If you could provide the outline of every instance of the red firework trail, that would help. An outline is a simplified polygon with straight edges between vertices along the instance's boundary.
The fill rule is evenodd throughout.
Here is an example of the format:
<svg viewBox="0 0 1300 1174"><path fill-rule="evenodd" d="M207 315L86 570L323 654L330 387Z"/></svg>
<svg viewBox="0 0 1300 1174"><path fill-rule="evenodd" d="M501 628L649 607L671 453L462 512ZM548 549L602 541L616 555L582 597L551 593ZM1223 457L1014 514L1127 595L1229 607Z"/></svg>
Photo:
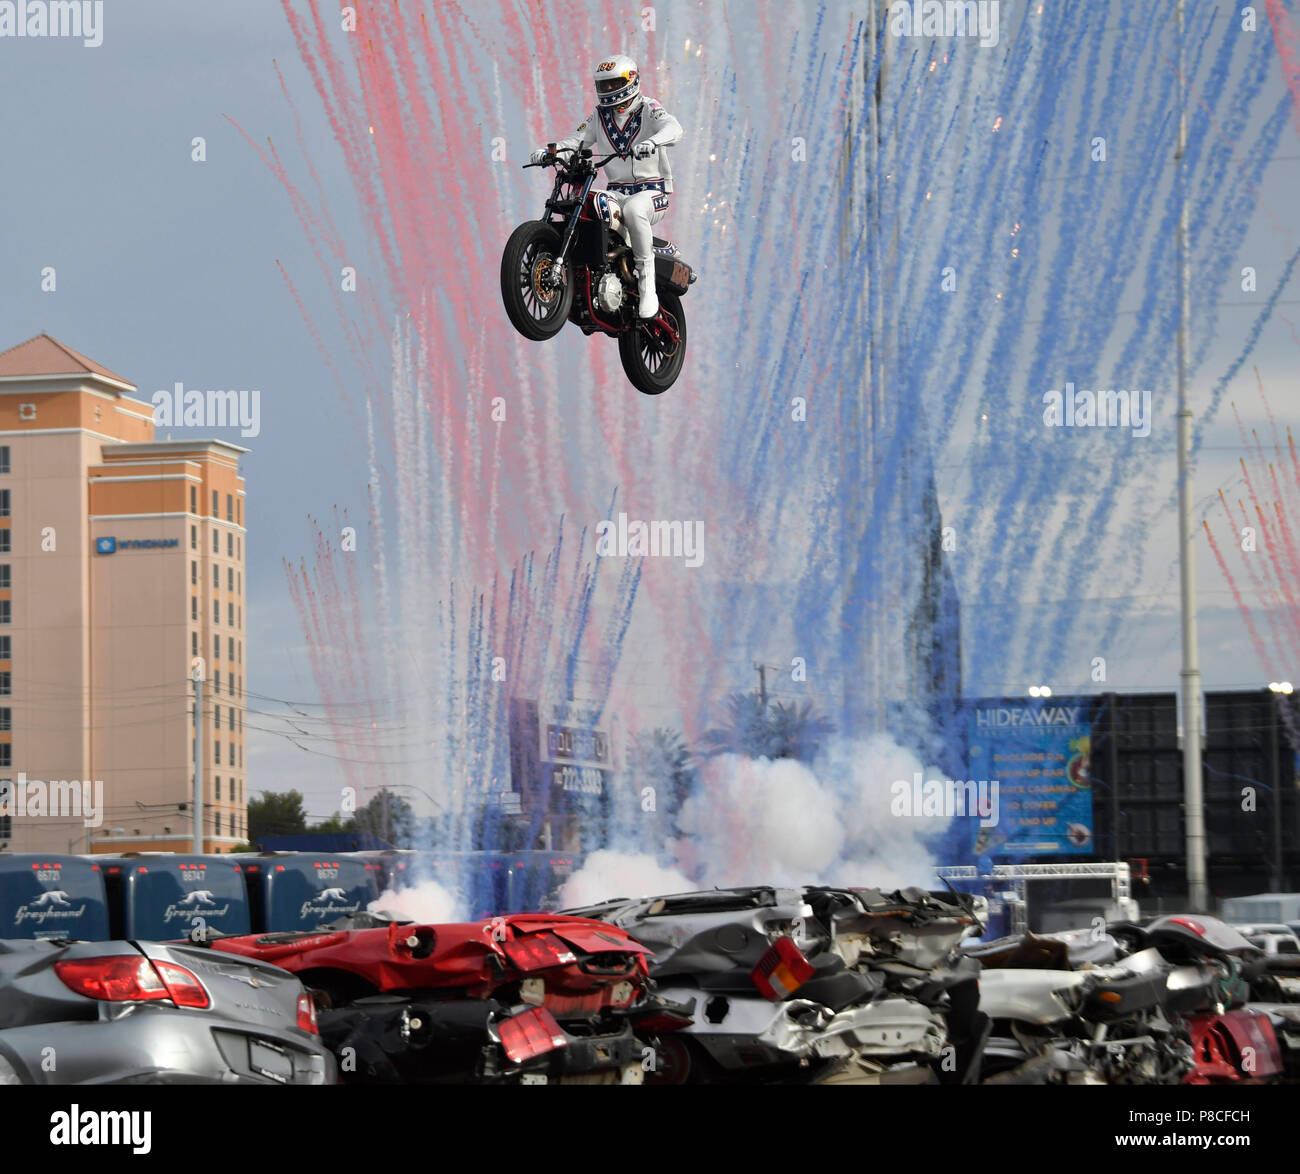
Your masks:
<svg viewBox="0 0 1300 1174"><path fill-rule="evenodd" d="M1300 137L1300 33L1281 0L1266 0L1266 9L1272 29L1274 39L1292 100L1292 114L1296 132Z"/></svg>
<svg viewBox="0 0 1300 1174"><path fill-rule="evenodd" d="M1261 665L1268 665L1271 659L1266 646L1254 622L1251 610L1241 592L1214 537L1207 520L1203 525L1211 550L1228 585L1237 607L1241 613L1249 635Z"/></svg>

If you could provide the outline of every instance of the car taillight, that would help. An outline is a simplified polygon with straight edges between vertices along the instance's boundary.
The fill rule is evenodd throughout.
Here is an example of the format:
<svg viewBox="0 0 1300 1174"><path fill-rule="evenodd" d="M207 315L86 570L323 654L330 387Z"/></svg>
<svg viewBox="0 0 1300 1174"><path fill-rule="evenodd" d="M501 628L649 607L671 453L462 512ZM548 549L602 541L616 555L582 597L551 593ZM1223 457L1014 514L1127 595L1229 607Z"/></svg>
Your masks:
<svg viewBox="0 0 1300 1174"><path fill-rule="evenodd" d="M188 970L175 964L163 962L153 963L144 957L110 956L56 962L54 968L57 975L68 988L81 995L102 1001L119 1002L168 1001L179 1007L208 1008L210 999L200 980Z"/></svg>
<svg viewBox="0 0 1300 1174"><path fill-rule="evenodd" d="M162 979L173 1001L178 1007L203 1008L210 1006L210 999L200 980L189 970L176 964L159 961L155 963L155 968Z"/></svg>
<svg viewBox="0 0 1300 1174"><path fill-rule="evenodd" d="M566 1046L568 1041L552 1014L544 1008L538 1007L500 1022L497 1027L499 1038L509 1060L516 1064L558 1048Z"/></svg>
<svg viewBox="0 0 1300 1174"><path fill-rule="evenodd" d="M304 993L297 998L297 1025L299 1029L318 1035L319 1031L315 1004L312 994Z"/></svg>

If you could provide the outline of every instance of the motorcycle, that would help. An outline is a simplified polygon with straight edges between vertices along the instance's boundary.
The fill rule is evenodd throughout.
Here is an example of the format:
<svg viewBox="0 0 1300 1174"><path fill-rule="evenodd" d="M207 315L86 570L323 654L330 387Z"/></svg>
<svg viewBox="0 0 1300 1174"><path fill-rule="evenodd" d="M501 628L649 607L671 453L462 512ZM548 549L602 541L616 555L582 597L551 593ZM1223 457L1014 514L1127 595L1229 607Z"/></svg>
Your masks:
<svg viewBox="0 0 1300 1174"><path fill-rule="evenodd" d="M587 335L599 332L617 339L623 369L631 383L644 394L658 395L670 388L682 371L687 345L687 323L680 299L699 276L666 239L653 238L656 288L660 304L659 315L647 321L637 318L638 294L631 248L619 232L609 227L595 212L593 189L598 170L614 159L628 157L617 152L595 160L589 148L559 148L550 143L542 160L523 167L556 167L553 187L542 218L520 224L508 238L501 261L501 292L508 318L521 335L535 342L554 338L569 320Z"/></svg>

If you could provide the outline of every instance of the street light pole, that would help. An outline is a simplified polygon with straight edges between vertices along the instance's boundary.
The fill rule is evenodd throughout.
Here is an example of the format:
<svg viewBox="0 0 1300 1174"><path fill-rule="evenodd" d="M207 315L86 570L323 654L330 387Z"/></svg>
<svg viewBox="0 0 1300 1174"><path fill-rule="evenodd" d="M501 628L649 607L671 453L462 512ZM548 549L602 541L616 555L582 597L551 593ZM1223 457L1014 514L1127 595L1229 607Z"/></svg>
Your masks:
<svg viewBox="0 0 1300 1174"><path fill-rule="evenodd" d="M192 808L192 851L196 854L203 854L203 833L202 822L203 800L203 709L202 700L204 673L204 663L202 657L196 657L192 662L192 676L194 687L194 725L195 729Z"/></svg>
<svg viewBox="0 0 1300 1174"><path fill-rule="evenodd" d="M1208 900L1206 868L1200 722L1201 686L1198 653L1191 460L1192 414L1186 394L1189 321L1188 216L1186 165L1187 129L1184 0L1177 0L1178 55L1178 124L1175 179L1180 207L1177 237L1179 316L1177 351L1178 412L1177 417L1178 505L1182 662L1183 753L1185 846L1189 906L1194 911L1206 911Z"/></svg>

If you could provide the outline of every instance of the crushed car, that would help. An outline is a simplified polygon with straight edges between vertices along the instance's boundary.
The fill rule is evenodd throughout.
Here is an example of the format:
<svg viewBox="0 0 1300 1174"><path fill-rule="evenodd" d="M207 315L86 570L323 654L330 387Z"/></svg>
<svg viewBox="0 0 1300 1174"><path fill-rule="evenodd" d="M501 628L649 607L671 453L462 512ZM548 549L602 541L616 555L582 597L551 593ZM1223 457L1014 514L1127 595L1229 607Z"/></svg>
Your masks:
<svg viewBox="0 0 1300 1174"><path fill-rule="evenodd" d="M980 929L981 898L909 888L890 893L863 888L757 886L611 901L565 912L604 921L625 929L653 953L649 971L663 1002L689 1010L690 1025L659 1038L651 1083L958 1083L971 1079L984 1028L977 1004L976 965L953 954L957 942Z"/></svg>
<svg viewBox="0 0 1300 1174"><path fill-rule="evenodd" d="M215 952L257 959L296 974L317 996L321 1036L336 1055L344 1083L643 1083L646 1038L689 1022L689 1017L648 994L646 948L620 929L591 919L550 914L512 914L467 923L418 924L367 914L340 920L318 931L213 938L207 945Z"/></svg>

